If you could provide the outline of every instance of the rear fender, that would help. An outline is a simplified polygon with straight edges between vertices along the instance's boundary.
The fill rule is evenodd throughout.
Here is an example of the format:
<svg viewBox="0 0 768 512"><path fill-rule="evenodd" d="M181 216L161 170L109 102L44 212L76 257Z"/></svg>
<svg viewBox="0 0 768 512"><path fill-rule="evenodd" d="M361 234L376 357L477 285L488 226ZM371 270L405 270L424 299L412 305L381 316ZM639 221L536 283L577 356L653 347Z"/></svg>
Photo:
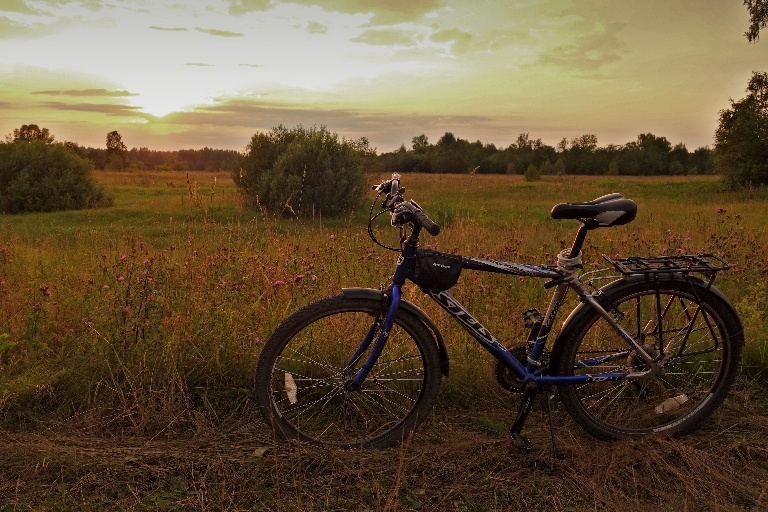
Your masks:
<svg viewBox="0 0 768 512"><path fill-rule="evenodd" d="M439 330L435 324L420 308L409 302L401 299L399 306L401 309L415 317L425 326L432 336L433 340L437 347L440 359L440 363L441 373L448 378L449 372L449 359L447 350L442 336ZM348 298L363 298L384 301L384 293L379 290L367 288L342 288L342 294Z"/></svg>
<svg viewBox="0 0 768 512"><path fill-rule="evenodd" d="M739 317L730 301L719 289L694 276L685 276L677 274L661 274L651 277L643 275L630 276L616 280L604 286L593 296L604 309L610 309L613 296L623 294L624 289L631 288L641 281L680 281L691 287L693 293L700 292L713 294L734 311L734 316ZM569 334L571 325L576 325L585 316L593 314L592 306L582 301L570 314L564 322L561 331L553 345L551 359L556 360L561 351L562 339Z"/></svg>

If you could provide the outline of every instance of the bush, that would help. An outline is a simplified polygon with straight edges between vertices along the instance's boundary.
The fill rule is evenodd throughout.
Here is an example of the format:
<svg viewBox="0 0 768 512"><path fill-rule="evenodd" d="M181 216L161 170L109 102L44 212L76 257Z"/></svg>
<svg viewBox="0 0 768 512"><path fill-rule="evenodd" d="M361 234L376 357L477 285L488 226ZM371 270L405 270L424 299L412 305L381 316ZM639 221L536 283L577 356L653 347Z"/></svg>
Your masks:
<svg viewBox="0 0 768 512"><path fill-rule="evenodd" d="M63 144L39 141L0 142L0 211L11 214L25 212L46 212L112 205L112 199L106 196L103 190L91 176L92 165L90 161L83 159Z"/></svg>
<svg viewBox="0 0 768 512"><path fill-rule="evenodd" d="M541 178L541 170L533 164L529 164L528 168L524 174L525 181L539 181Z"/></svg>
<svg viewBox="0 0 768 512"><path fill-rule="evenodd" d="M350 141L341 140L325 128L306 128L299 126L289 130L281 125L267 133L258 133L252 137L242 169L235 174L235 181L250 203L265 205L273 213L308 217L313 215L336 216L357 205L365 190L365 179L363 171L363 156L371 152L365 139Z"/></svg>

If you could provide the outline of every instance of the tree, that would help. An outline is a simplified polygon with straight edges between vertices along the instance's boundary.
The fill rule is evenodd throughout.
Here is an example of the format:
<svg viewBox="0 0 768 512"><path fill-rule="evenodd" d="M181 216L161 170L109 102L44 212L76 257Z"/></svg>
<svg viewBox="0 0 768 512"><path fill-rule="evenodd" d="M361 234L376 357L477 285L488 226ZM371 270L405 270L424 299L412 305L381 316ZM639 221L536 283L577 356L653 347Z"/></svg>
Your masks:
<svg viewBox="0 0 768 512"><path fill-rule="evenodd" d="M25 143L12 142L0 143L0 211L6 213L45 212L111 205L112 201L91 176L92 163L80 157L66 144L47 142L53 138L49 135L35 140L23 139Z"/></svg>
<svg viewBox="0 0 768 512"><path fill-rule="evenodd" d="M418 135L420 136L413 137L412 142L412 148L414 152L421 154L425 153L429 146L428 137L424 134Z"/></svg>
<svg viewBox="0 0 768 512"><path fill-rule="evenodd" d="M768 73L754 71L747 87L747 96L739 101L731 100L731 108L720 112L720 120L715 136L715 168L718 173L722 174L726 182L732 185L757 185L768 184Z"/></svg>
<svg viewBox="0 0 768 512"><path fill-rule="evenodd" d="M759 32L768 25L768 0L744 0L744 5L747 6L750 17L750 24L749 29L745 34L749 42L756 42L759 38Z"/></svg>
<svg viewBox="0 0 768 512"><path fill-rule="evenodd" d="M22 125L19 129L14 129L13 134L9 134L5 139L9 142L25 142L38 141L49 144L54 142L54 136L50 135L48 128L41 128L35 124L30 124L28 125Z"/></svg>
<svg viewBox="0 0 768 512"><path fill-rule="evenodd" d="M348 212L359 203L366 189L363 168L363 158L371 152L366 140L360 139L353 141L339 140L338 136L324 128L306 128L299 126L289 130L281 125L268 132L255 134L246 149L247 153L241 169L234 173L235 181L250 203L264 205L274 213L309 217L314 215L333 216Z"/></svg>
<svg viewBox="0 0 768 512"><path fill-rule="evenodd" d="M121 170L125 167L127 152L127 147L122 141L120 134L116 131L108 132L106 139L107 157L107 167L113 170Z"/></svg>

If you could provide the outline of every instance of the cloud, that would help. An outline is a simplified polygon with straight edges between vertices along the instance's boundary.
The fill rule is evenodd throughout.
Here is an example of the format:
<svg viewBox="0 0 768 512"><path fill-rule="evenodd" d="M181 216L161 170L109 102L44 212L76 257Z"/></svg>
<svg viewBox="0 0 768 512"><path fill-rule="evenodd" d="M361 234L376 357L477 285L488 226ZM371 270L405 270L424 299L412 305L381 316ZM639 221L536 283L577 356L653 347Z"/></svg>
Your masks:
<svg viewBox="0 0 768 512"><path fill-rule="evenodd" d="M239 64L239 67L245 67L258 68L262 68L265 67L261 64L254 64L246 63L243 63Z"/></svg>
<svg viewBox="0 0 768 512"><path fill-rule="evenodd" d="M36 95L62 96L83 97L121 97L138 96L138 94L122 90L94 89L75 89L71 90L55 90L33 91L29 94Z"/></svg>
<svg viewBox="0 0 768 512"><path fill-rule="evenodd" d="M444 0L390 0L386 2L379 0L325 0L321 2L317 0L286 0L282 2L312 7L318 7L327 12L336 12L353 15L360 14L371 14L371 25L387 25L420 20L426 14L436 10L443 6ZM234 16L240 16L252 12L260 12L268 10L272 7L272 2L268 0L229 0L229 13Z"/></svg>
<svg viewBox="0 0 768 512"><path fill-rule="evenodd" d="M161 27L152 25L148 27L153 30L160 31L182 32L184 32L188 30L187 28L181 27Z"/></svg>
<svg viewBox="0 0 768 512"><path fill-rule="evenodd" d="M596 72L605 66L620 61L627 54L619 40L617 35L627 24L615 22L604 26L598 26L594 32L579 37L571 43L557 46L539 56L537 65L542 64L551 65L561 68L581 71Z"/></svg>
<svg viewBox="0 0 768 512"><path fill-rule="evenodd" d="M140 107L135 106L97 103L82 103L72 104L60 102L46 102L39 104L44 108L52 110L64 110L82 112L103 114L114 117L138 117L146 119L153 119L154 117L140 111Z"/></svg>
<svg viewBox="0 0 768 512"><path fill-rule="evenodd" d="M43 13L34 9L28 6L27 3L21 0L3 0L0 4L0 12L11 12L24 14L28 14L39 15Z"/></svg>
<svg viewBox="0 0 768 512"><path fill-rule="evenodd" d="M229 0L229 13L234 16L241 16L250 12L265 11L270 8L270 0Z"/></svg>
<svg viewBox="0 0 768 512"><path fill-rule="evenodd" d="M7 40L21 38L40 38L69 29L82 27L84 25L91 27L112 28L116 24L114 19L107 17L88 19L78 16L57 15L53 13L37 12L31 14L22 13L21 21L15 20L5 16L0 16L0 40Z"/></svg>
<svg viewBox="0 0 768 512"><path fill-rule="evenodd" d="M490 117L474 115L419 114L411 112L397 113L357 109L322 109L315 107L294 107L287 104L247 98L231 98L212 105L202 106L190 111L173 113L152 122L148 126L166 124L182 131L186 127L198 137L219 132L236 136L225 147L243 147L254 133L267 131L279 125L292 126L327 126L329 130L347 138L367 137L373 146L380 145L383 151L390 151L411 140L413 136L423 133L436 138L448 131L454 132L457 136L473 138L484 138L482 130L498 132L498 138L507 137L510 126Z"/></svg>
<svg viewBox="0 0 768 512"><path fill-rule="evenodd" d="M449 29L436 32L430 38L431 41L438 43L450 43L454 54L462 54L466 53L470 50L473 37L471 34L458 29Z"/></svg>
<svg viewBox="0 0 768 512"><path fill-rule="evenodd" d="M186 66L197 67L214 67L214 65L213 64L203 63L199 63L189 62L191 63L187 63L183 64Z"/></svg>
<svg viewBox="0 0 768 512"><path fill-rule="evenodd" d="M316 22L309 22L307 26L307 32L311 34L326 34L328 31L328 26L324 24Z"/></svg>
<svg viewBox="0 0 768 512"><path fill-rule="evenodd" d="M219 37L244 37L243 33L214 29L207 29L199 27L195 27L195 30L199 32Z"/></svg>
<svg viewBox="0 0 768 512"><path fill-rule="evenodd" d="M320 3L315 0L287 0L293 3L308 6L318 6L327 11L349 14L372 14L371 25L387 25L420 20L425 14L434 11L443 6L443 0L391 0L384 2L377 0L326 0Z"/></svg>
<svg viewBox="0 0 768 512"><path fill-rule="evenodd" d="M415 45L417 36L416 32L394 29L372 29L364 32L350 41L354 42L363 43L370 45L377 46L411 46Z"/></svg>

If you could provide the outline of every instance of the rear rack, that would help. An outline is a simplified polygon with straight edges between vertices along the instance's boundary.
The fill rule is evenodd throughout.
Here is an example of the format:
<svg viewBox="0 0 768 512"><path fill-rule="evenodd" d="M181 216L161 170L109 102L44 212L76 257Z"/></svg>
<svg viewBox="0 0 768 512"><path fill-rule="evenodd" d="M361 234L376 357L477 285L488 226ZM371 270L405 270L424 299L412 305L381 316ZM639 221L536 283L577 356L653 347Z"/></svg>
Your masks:
<svg viewBox="0 0 768 512"><path fill-rule="evenodd" d="M605 255L602 257L611 264L620 272L625 275L671 273L687 273L698 272L706 274L712 274L716 272L729 269L731 265L720 257L710 254L700 254L698 255L664 256L650 257L632 257L617 259L612 259Z"/></svg>

